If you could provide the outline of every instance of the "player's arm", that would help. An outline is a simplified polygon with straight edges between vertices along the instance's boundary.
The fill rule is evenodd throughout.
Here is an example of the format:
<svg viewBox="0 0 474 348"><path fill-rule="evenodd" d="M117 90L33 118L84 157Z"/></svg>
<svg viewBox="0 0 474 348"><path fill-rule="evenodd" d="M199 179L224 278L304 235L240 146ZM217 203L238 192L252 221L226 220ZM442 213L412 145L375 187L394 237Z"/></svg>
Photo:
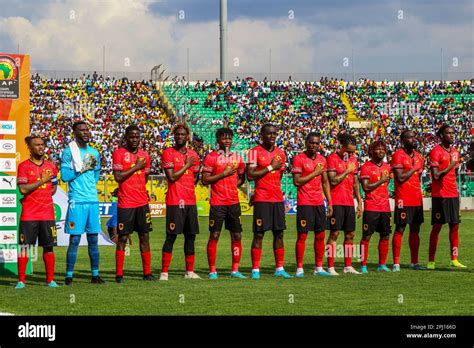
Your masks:
<svg viewBox="0 0 474 348"><path fill-rule="evenodd" d="M324 172L324 168L322 165L318 164L318 165L314 171L306 176L302 176L301 173L293 173L293 181L296 187L297 186L302 186L304 185L316 177L323 174Z"/></svg>
<svg viewBox="0 0 474 348"><path fill-rule="evenodd" d="M359 185L359 180L357 175L354 175L354 178L353 191L356 197L357 203L357 217L360 217L362 214L362 199L360 194Z"/></svg>
<svg viewBox="0 0 474 348"><path fill-rule="evenodd" d="M457 165L457 161L455 161L451 159L451 161L448 167L443 170L440 170L438 165L433 166L433 163L431 166L431 171L433 180L439 180L445 176L449 172Z"/></svg>
<svg viewBox="0 0 474 348"><path fill-rule="evenodd" d="M226 168L223 172L213 175L211 173L207 172L203 172L202 177L202 181L203 185L215 184L215 183L224 178L235 174L237 170L235 167L226 167Z"/></svg>
<svg viewBox="0 0 474 348"><path fill-rule="evenodd" d="M361 180L361 184L364 191L364 192L369 193L390 180L390 177L383 174L382 174L381 178L377 181L372 183L370 183L370 179L367 177L362 177Z"/></svg>
<svg viewBox="0 0 474 348"><path fill-rule="evenodd" d="M194 175L194 185L197 185L199 181L199 172L195 172Z"/></svg>
<svg viewBox="0 0 474 348"><path fill-rule="evenodd" d="M395 180L401 184L405 182L410 179L411 176L415 173L417 169L416 168L412 168L407 171L408 172L403 172L403 168L393 168L393 171Z"/></svg>
<svg viewBox="0 0 474 348"><path fill-rule="evenodd" d="M250 181L259 179L271 172L275 170L280 170L283 165L283 163L279 160L275 160L277 159L273 158L271 164L264 168L260 170L257 170L257 164L255 163L249 163L247 166L247 176L249 180Z"/></svg>
<svg viewBox="0 0 474 348"><path fill-rule="evenodd" d="M245 177L245 172L241 173L243 174L238 174L238 176L237 187L238 187L242 186L245 182L246 178Z"/></svg>
<svg viewBox="0 0 474 348"><path fill-rule="evenodd" d="M337 175L336 171L332 171L332 170L327 172L329 181L332 186L335 186L339 184L350 174L351 170L350 171L348 167L344 172L338 175Z"/></svg>
<svg viewBox="0 0 474 348"><path fill-rule="evenodd" d="M145 159L140 157L136 159L135 165L127 170L115 170L113 171L114 177L117 183L122 183L138 171L145 169L146 163ZM146 174L146 178L147 180L147 176Z"/></svg>
<svg viewBox="0 0 474 348"><path fill-rule="evenodd" d="M18 184L20 192L24 195L29 194L33 192L43 185L50 181L55 177L53 173L48 173L44 171L41 176L41 179L35 182L28 184ZM55 192L57 187L55 184L53 189L54 191L53 196Z"/></svg>
<svg viewBox="0 0 474 348"><path fill-rule="evenodd" d="M69 182L75 179L81 175L83 173L79 172L76 172L72 167L72 156L67 147L63 152L62 156L61 157L61 179L65 182Z"/></svg>
<svg viewBox="0 0 474 348"><path fill-rule="evenodd" d="M328 207L327 216L332 216L333 212L333 208L332 199L330 191L330 186L328 176L326 172L324 172L320 175L322 175L322 185L323 191L328 203Z"/></svg>
<svg viewBox="0 0 474 348"><path fill-rule="evenodd" d="M194 158L192 157L187 157L185 164L182 168L177 171L174 170L174 168L165 168L165 174L167 178L170 182L174 182L180 179L184 174L190 167L194 166ZM195 181L196 179L196 172L195 174Z"/></svg>

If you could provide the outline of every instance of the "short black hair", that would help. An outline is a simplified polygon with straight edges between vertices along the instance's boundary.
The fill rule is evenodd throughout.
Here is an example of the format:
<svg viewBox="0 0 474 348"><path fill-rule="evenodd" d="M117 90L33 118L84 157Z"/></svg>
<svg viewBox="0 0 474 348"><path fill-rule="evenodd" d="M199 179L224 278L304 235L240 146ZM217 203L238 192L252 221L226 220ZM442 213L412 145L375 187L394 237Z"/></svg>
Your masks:
<svg viewBox="0 0 474 348"><path fill-rule="evenodd" d="M356 145L357 143L357 142L356 138L348 133L339 133L337 136L337 138L341 145L345 146L350 145Z"/></svg>
<svg viewBox="0 0 474 348"><path fill-rule="evenodd" d="M400 140L401 138L402 140L406 138L408 133L414 133L414 131L410 129L406 129L404 130L403 130L400 136Z"/></svg>
<svg viewBox="0 0 474 348"><path fill-rule="evenodd" d="M83 124L87 125L87 123L83 120L79 120L81 121L77 121L73 123L72 130L74 131L76 130L78 126Z"/></svg>
<svg viewBox="0 0 474 348"><path fill-rule="evenodd" d="M268 128L272 128L270 127L277 128L277 126L271 123L264 123L266 124L262 125L260 132L261 134L265 132L264 131Z"/></svg>
<svg viewBox="0 0 474 348"><path fill-rule="evenodd" d="M30 135L24 138L25 142L26 143L28 147L29 146L31 145L32 140L36 139L40 138L39 139L43 140L44 143L44 139L41 136L37 135L32 134L34 135Z"/></svg>
<svg viewBox="0 0 474 348"><path fill-rule="evenodd" d="M215 135L217 140L218 139L221 137L226 136L230 136L232 138L234 133L233 133L232 129L224 127L222 128L217 129L217 130Z"/></svg>
<svg viewBox="0 0 474 348"><path fill-rule="evenodd" d="M310 138L315 137L319 137L319 138L321 137L320 133L315 132L312 132L308 133L305 140L306 142L309 141Z"/></svg>
<svg viewBox="0 0 474 348"><path fill-rule="evenodd" d="M140 128L136 125L129 125L125 130L125 137L127 137L132 131L136 131L140 132Z"/></svg>
<svg viewBox="0 0 474 348"><path fill-rule="evenodd" d="M438 130L436 133L437 136L439 137L444 134L444 132L449 128L453 128L449 125L445 124L443 124Z"/></svg>

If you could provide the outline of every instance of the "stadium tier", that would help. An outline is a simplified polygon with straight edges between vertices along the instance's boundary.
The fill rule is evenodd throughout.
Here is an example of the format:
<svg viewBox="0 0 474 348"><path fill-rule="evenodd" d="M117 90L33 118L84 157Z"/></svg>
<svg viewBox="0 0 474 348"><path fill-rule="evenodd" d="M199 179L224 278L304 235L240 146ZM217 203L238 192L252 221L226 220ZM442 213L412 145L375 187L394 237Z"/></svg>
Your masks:
<svg viewBox="0 0 474 348"><path fill-rule="evenodd" d="M316 82L274 82L245 79L222 83L218 81L193 82L177 81L163 86L164 98L156 84L150 82L85 77L78 79L50 80L36 76L31 79L31 132L43 135L46 139L48 157L58 165L59 156L72 135L70 126L74 120L83 118L90 121L94 146L101 152L102 177L97 187L102 199L106 200L117 185L111 174L112 151L119 146L125 127L130 124L137 124L144 130L143 148L152 155L152 175L162 175L160 155L163 149L172 145L170 130L177 120L167 112L163 101L169 101L175 114L184 117L193 131L193 146L201 158L214 146L216 129L225 125L235 130L234 147L243 153L258 143L260 126L269 121L280 125L280 135L276 144L285 150L290 161L289 172L293 156L304 148L304 135L313 130L321 132L324 155L328 155L334 148L336 135L340 130L351 132L358 140L357 153L361 162L366 162L368 145L378 137L387 141L389 157L399 145L400 131L407 128L415 130L419 137L421 151L425 157L436 143L435 129L446 121L455 127L457 139L456 146L460 150L463 162L467 155L472 131L472 112L474 108L474 81L440 82L414 82L376 83L365 79L352 84L340 80L326 79ZM162 177L154 177L148 185L151 197L163 202L167 186ZM296 189L288 172L281 183L286 198L296 198ZM461 177L461 195L474 195L474 183ZM208 187L197 186L197 198L206 201L209 197ZM247 198L253 184L239 192L243 201ZM348 117L352 112L359 123L348 121ZM423 175L423 183L430 182L426 169ZM393 191L393 182L389 185Z"/></svg>

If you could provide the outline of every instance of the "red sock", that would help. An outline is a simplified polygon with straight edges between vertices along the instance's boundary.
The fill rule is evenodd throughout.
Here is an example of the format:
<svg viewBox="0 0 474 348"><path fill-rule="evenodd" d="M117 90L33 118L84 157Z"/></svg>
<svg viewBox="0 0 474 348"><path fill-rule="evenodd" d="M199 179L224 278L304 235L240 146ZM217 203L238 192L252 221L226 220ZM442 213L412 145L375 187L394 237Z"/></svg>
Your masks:
<svg viewBox="0 0 474 348"><path fill-rule="evenodd" d="M316 267L322 267L325 248L325 232L323 231L319 231L321 232L316 232L315 236L314 245L315 259L315 263Z"/></svg>
<svg viewBox="0 0 474 348"><path fill-rule="evenodd" d="M307 237L307 233L298 233L298 235L295 247L295 251L297 264L297 268L303 268L303 263L305 248L305 244Z"/></svg>
<svg viewBox="0 0 474 348"><path fill-rule="evenodd" d="M411 258L411 262L412 264L416 264L420 261L418 261L419 250L420 240L418 231L410 230L409 239L409 243Z"/></svg>
<svg viewBox="0 0 474 348"><path fill-rule="evenodd" d="M52 252L46 252L48 253L43 253L43 260L45 264L46 278L46 282L49 284L54 278L55 258L54 253Z"/></svg>
<svg viewBox="0 0 474 348"><path fill-rule="evenodd" d="M354 243L344 243L344 265L345 267L349 267L352 266L353 245L353 244Z"/></svg>
<svg viewBox="0 0 474 348"><path fill-rule="evenodd" d="M218 241L214 239L210 239L208 240L207 249L207 253L209 268L209 270L212 274L212 272L216 272L216 261L217 243Z"/></svg>
<svg viewBox="0 0 474 348"><path fill-rule="evenodd" d="M380 239L378 244L379 258L379 265L385 265L386 263L389 247L389 240L388 238L386 239Z"/></svg>
<svg viewBox="0 0 474 348"><path fill-rule="evenodd" d="M451 251L451 260L457 260L458 258L458 254L459 234L459 224L455 224L455 225L450 226L450 230L449 235Z"/></svg>
<svg viewBox="0 0 474 348"><path fill-rule="evenodd" d="M123 250L116 250L116 276L123 276L123 270L125 251Z"/></svg>
<svg viewBox="0 0 474 348"><path fill-rule="evenodd" d="M369 241L361 240L360 244L360 248L361 258L362 259L361 264L362 266L366 266L368 257L369 247Z"/></svg>
<svg viewBox="0 0 474 348"><path fill-rule="evenodd" d="M194 270L194 263L195 259L194 254L192 255L185 255L186 271L189 272L193 272Z"/></svg>
<svg viewBox="0 0 474 348"><path fill-rule="evenodd" d="M284 263L284 248L282 247L283 248L274 249L274 254L276 266L276 268L283 267Z"/></svg>
<svg viewBox="0 0 474 348"><path fill-rule="evenodd" d="M232 272L238 272L239 268L240 260L241 260L242 248L241 240L233 240L231 241L232 255Z"/></svg>
<svg viewBox="0 0 474 348"><path fill-rule="evenodd" d="M150 275L151 273L151 252L149 251L145 252L141 252L142 264L143 270L143 274L146 275Z"/></svg>
<svg viewBox="0 0 474 348"><path fill-rule="evenodd" d="M18 255L18 259L17 263L18 269L18 273L19 281L26 283L26 269L28 261L28 256L26 256Z"/></svg>
<svg viewBox="0 0 474 348"><path fill-rule="evenodd" d="M334 241L334 243L326 245L327 255L328 268L334 267L334 262L336 251L336 244Z"/></svg>
<svg viewBox="0 0 474 348"><path fill-rule="evenodd" d="M400 264L400 253L403 237L403 233L396 230L392 239L392 249L394 264Z"/></svg>
<svg viewBox="0 0 474 348"><path fill-rule="evenodd" d="M435 257L438 241L439 234L441 230L442 226L441 224L435 224L432 226L432 230L430 235L429 250L429 259L430 263L435 261Z"/></svg>
<svg viewBox="0 0 474 348"><path fill-rule="evenodd" d="M162 251L162 272L164 273L168 273L169 266L171 262L172 258L172 253Z"/></svg>
<svg viewBox="0 0 474 348"><path fill-rule="evenodd" d="M251 255L252 265L252 269L259 269L261 256L262 252L262 249L252 248L251 249Z"/></svg>

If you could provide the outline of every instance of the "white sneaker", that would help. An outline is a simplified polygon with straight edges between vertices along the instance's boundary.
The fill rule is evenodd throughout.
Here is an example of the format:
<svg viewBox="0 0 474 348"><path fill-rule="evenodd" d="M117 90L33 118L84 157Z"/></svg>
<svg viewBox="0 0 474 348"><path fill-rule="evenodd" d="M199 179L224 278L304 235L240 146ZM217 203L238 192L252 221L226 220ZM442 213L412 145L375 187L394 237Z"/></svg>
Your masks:
<svg viewBox="0 0 474 348"><path fill-rule="evenodd" d="M328 267L328 273L333 276L337 276L340 275L336 272L334 267L330 267L329 269Z"/></svg>
<svg viewBox="0 0 474 348"><path fill-rule="evenodd" d="M168 279L168 273L166 273L162 272L160 275L160 276L159 280L163 280L167 281Z"/></svg>
<svg viewBox="0 0 474 348"><path fill-rule="evenodd" d="M344 273L355 274L362 274L356 270L351 266L347 267L344 267Z"/></svg>
<svg viewBox="0 0 474 348"><path fill-rule="evenodd" d="M184 276L185 279L201 279L201 277L195 273L193 272L186 272Z"/></svg>

